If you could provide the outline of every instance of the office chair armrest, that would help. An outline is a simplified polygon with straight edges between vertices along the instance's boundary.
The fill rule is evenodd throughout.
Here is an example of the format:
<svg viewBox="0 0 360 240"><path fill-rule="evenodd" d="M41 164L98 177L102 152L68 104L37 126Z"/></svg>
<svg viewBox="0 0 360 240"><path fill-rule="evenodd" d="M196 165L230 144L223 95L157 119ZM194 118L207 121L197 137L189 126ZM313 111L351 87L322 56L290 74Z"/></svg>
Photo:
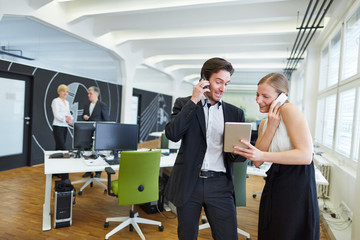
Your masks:
<svg viewBox="0 0 360 240"><path fill-rule="evenodd" d="M112 191L111 193L111 175L116 173L115 172L111 167L106 167L105 170L107 174L108 177L107 182L107 189L108 195L112 196L116 196L115 195Z"/></svg>

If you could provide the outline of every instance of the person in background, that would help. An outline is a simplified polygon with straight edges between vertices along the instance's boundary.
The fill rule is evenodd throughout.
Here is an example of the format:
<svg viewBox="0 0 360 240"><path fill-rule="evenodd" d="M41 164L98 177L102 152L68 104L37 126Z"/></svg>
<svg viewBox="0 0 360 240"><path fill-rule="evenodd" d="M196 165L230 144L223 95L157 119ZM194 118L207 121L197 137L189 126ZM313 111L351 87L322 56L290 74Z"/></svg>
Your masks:
<svg viewBox="0 0 360 240"><path fill-rule="evenodd" d="M110 117L107 109L107 105L99 100L100 90L98 87L92 86L88 89L88 97L90 101L90 102L84 106L83 119L86 121L109 121ZM101 171L97 171L95 175L96 178L100 178L101 174ZM89 177L91 174L91 172L87 172L81 177Z"/></svg>
<svg viewBox="0 0 360 240"><path fill-rule="evenodd" d="M66 84L60 84L57 89L59 96L52 101L51 106L54 118L52 126L53 128L53 134L55 141L56 146L55 147L56 150L67 150L65 145L67 136L68 125L73 125L72 118L70 111L69 103L66 99L67 95L68 97L69 88ZM64 179L68 178L68 174L59 174L58 176Z"/></svg>
<svg viewBox="0 0 360 240"><path fill-rule="evenodd" d="M165 197L177 207L178 227L178 237L182 240L197 239L198 234L200 213L203 207L211 228L213 238L217 240L221 239L228 240L238 239L237 232L236 206L234 196L233 173L233 161L245 161L245 159L223 151L224 122L244 122L244 114L242 110L221 100L227 88L234 70L231 63L221 58L213 58L206 61L201 70L201 81L193 87L192 96L176 99L170 121L166 126L165 133L168 139L175 142L182 140L180 148L165 191Z"/></svg>
<svg viewBox="0 0 360 240"><path fill-rule="evenodd" d="M313 161L313 147L311 135L306 121L303 115L295 105L287 101L280 107L280 103L274 104L274 100L282 93L288 94L288 81L284 75L279 73L271 73L262 78L258 84L257 95L256 100L260 108L260 113L268 113L268 118L263 120L260 124L258 133L258 137L255 146L243 140L240 141L248 148L238 146L234 146L233 154L238 154L253 161L254 165L258 167L264 162L268 162L273 163L267 172L267 176L260 203L258 231L258 240L316 240L320 239L319 211Z"/></svg>

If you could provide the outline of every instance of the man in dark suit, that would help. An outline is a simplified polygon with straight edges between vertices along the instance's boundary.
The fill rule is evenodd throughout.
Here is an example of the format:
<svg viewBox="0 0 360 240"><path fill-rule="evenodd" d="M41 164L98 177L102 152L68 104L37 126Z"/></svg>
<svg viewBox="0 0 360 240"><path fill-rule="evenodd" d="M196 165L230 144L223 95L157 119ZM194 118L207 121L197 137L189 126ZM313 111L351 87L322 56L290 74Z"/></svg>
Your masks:
<svg viewBox="0 0 360 240"><path fill-rule="evenodd" d="M90 101L89 103L84 105L83 119L87 121L109 121L109 116L106 104L98 100L99 94L100 94L100 90L98 87L92 86L88 89L88 97ZM101 174L101 171L97 171L95 175L96 178L100 178ZM81 177L89 177L91 174L91 172L87 172Z"/></svg>
<svg viewBox="0 0 360 240"><path fill-rule="evenodd" d="M213 58L206 61L201 70L201 80L193 89L192 96L176 99L170 122L166 125L165 132L167 138L175 142L182 140L178 155L166 188L165 197L177 207L178 225L178 237L182 240L197 239L198 234L200 213L203 206L211 227L213 239L219 239L230 240L237 239L237 230L236 209L234 196L233 175L232 161L244 161L244 157L236 157L230 153L223 152L223 135L225 122L244 122L244 114L242 110L221 100L223 94L226 90L232 74L234 70L231 64L222 58Z"/></svg>

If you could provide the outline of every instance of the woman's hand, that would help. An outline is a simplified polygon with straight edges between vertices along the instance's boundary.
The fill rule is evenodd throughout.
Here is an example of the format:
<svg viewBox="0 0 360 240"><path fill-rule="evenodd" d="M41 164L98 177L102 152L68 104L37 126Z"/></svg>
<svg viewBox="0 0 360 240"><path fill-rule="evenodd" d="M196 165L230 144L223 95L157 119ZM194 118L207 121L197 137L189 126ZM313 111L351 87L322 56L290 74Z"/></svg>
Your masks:
<svg viewBox="0 0 360 240"><path fill-rule="evenodd" d="M274 105L275 100L270 106L268 114L268 121L267 126L273 129L277 129L280 123L281 118L280 117L280 103L276 103L278 104Z"/></svg>
<svg viewBox="0 0 360 240"><path fill-rule="evenodd" d="M264 152L261 151L252 145L247 141L245 140L241 140L241 143L245 145L247 147L240 146L236 146L235 144L233 154L241 155L242 156L252 161L263 161L264 156Z"/></svg>

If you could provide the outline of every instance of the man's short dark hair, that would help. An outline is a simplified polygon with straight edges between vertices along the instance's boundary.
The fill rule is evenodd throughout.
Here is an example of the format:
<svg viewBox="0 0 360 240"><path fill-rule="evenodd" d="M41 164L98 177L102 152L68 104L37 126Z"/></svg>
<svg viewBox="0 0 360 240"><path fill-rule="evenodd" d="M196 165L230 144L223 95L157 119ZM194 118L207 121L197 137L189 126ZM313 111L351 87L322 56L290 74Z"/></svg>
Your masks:
<svg viewBox="0 0 360 240"><path fill-rule="evenodd" d="M204 63L202 68L201 71L201 77L205 77L208 81L213 73L217 73L221 70L225 70L229 72L231 77L232 73L233 75L234 70L230 62L229 62L222 58L215 57L208 60Z"/></svg>

